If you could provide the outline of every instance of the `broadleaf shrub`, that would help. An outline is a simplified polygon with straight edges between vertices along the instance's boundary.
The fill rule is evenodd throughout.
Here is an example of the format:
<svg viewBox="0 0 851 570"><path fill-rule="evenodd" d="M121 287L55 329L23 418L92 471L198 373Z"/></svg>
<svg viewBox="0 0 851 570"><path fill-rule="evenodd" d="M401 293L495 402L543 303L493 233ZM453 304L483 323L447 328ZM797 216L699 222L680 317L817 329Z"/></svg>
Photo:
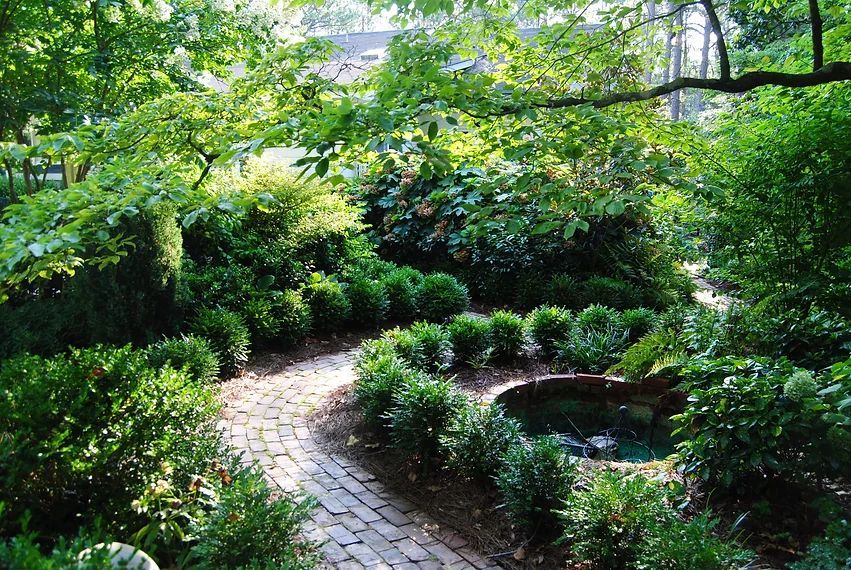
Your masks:
<svg viewBox="0 0 851 570"><path fill-rule="evenodd" d="M367 327L376 327L386 319L390 303L388 295L382 282L361 277L355 279L350 282L346 292L351 308L351 318L356 324Z"/></svg>
<svg viewBox="0 0 851 570"><path fill-rule="evenodd" d="M437 371L447 367L450 363L452 346L449 332L442 325L420 321L412 324L408 329L395 329L386 333L384 337L394 342L396 353L412 366L425 371Z"/></svg>
<svg viewBox="0 0 851 570"><path fill-rule="evenodd" d="M525 343L525 324L523 318L513 312L499 310L490 314L490 336L494 359L503 362L510 362L516 360L523 351Z"/></svg>
<svg viewBox="0 0 851 570"><path fill-rule="evenodd" d="M518 421L506 415L503 408L499 404L483 405L471 404L451 419L440 442L447 466L464 476L471 477L483 481L491 481L502 465L504 456L512 446L519 443L521 435L521 427Z"/></svg>
<svg viewBox="0 0 851 570"><path fill-rule="evenodd" d="M149 364L146 353L125 347L80 349L49 359L26 355L0 362L0 432L7 435L0 439L0 500L10 509L6 521L17 521L26 509L31 513L34 528L57 531L56 525L83 524L102 514L110 514L109 522L118 529L130 521L129 505L163 461L172 461L177 467L220 452L214 424L219 407L210 391L201 383L169 367L156 370Z"/></svg>
<svg viewBox="0 0 851 570"><path fill-rule="evenodd" d="M373 353L369 352L362 353L357 360L355 366L357 377L354 387L354 395L366 421L372 425L381 426L386 425L386 415L393 405L395 393L412 377L418 373L408 369L405 363L394 353L381 353L377 350ZM378 343L383 342L379 340L372 343Z"/></svg>
<svg viewBox="0 0 851 570"><path fill-rule="evenodd" d="M303 290L303 296L310 308L313 331L324 334L340 330L351 313L351 305L345 293L341 284L334 279L316 273L311 275L310 280Z"/></svg>
<svg viewBox="0 0 851 570"><path fill-rule="evenodd" d="M433 322L441 322L468 309L470 302L468 288L452 276L444 273L433 273L425 277L416 292L418 313L421 318Z"/></svg>
<svg viewBox="0 0 851 570"><path fill-rule="evenodd" d="M201 382L211 382L217 378L220 370L220 362L217 354L206 339L192 335L183 335L185 336L164 339L148 348L147 352L150 365L157 370L168 364L177 370L183 369L193 378Z"/></svg>
<svg viewBox="0 0 851 570"><path fill-rule="evenodd" d="M621 314L620 319L621 326L628 331L629 339L633 342L649 333L654 327L657 318L656 314L652 309L642 308L624 310Z"/></svg>
<svg viewBox="0 0 851 570"><path fill-rule="evenodd" d="M583 298L590 302L614 308L620 310L634 308L641 304L641 292L634 285L618 279L608 277L594 276L582 283L581 288Z"/></svg>
<svg viewBox="0 0 851 570"><path fill-rule="evenodd" d="M391 439L394 446L419 459L426 469L440 449L439 443L450 422L467 404L467 399L463 394L457 391L451 382L423 375L414 375L394 395L392 408L386 415L391 431Z"/></svg>
<svg viewBox="0 0 851 570"><path fill-rule="evenodd" d="M219 357L223 374L231 375L242 369L247 362L250 351L251 339L250 333L242 316L237 313L224 309L202 309L192 323L190 329L191 333L207 340L213 350Z"/></svg>
<svg viewBox="0 0 851 570"><path fill-rule="evenodd" d="M455 362L468 364L475 363L482 363L488 359L494 350L491 338L491 322L487 319L463 314L455 317L447 327L452 346L452 350Z"/></svg>
<svg viewBox="0 0 851 570"><path fill-rule="evenodd" d="M308 334L312 323L310 307L303 301L301 293L294 290L286 290L272 295L273 299L272 312L275 318L280 325L276 340L284 347L291 347L301 340Z"/></svg>
<svg viewBox="0 0 851 570"><path fill-rule="evenodd" d="M566 454L556 437L544 436L528 442L522 442L513 446L507 451L496 479L509 519L535 536L544 539L552 538L557 523L554 511L570 494L576 478L576 465L574 459Z"/></svg>
<svg viewBox="0 0 851 570"><path fill-rule="evenodd" d="M417 290L424 278L423 274L417 270L409 267L402 267L393 270L381 278L381 282L385 288L389 302L388 317L393 320L406 321L412 320L416 317L417 307Z"/></svg>
<svg viewBox="0 0 851 570"><path fill-rule="evenodd" d="M573 327L573 319L571 314L567 309L544 305L533 310L527 317L527 328L533 341L538 345L543 356L549 358L554 357L555 343L567 341Z"/></svg>

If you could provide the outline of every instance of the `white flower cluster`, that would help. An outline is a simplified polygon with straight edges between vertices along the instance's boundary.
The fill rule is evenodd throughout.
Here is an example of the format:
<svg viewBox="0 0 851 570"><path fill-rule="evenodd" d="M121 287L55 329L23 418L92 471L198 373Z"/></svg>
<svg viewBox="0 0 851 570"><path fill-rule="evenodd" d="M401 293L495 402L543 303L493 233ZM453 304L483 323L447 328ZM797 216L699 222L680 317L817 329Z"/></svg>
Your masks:
<svg viewBox="0 0 851 570"><path fill-rule="evenodd" d="M195 13L190 13L185 17L184 22L186 26L186 39L193 42L200 40L201 36L199 25L199 16Z"/></svg>
<svg viewBox="0 0 851 570"><path fill-rule="evenodd" d="M155 0L152 2L144 4L139 0L130 0L130 4L139 14L157 19L159 21L164 22L169 20L173 14L174 10L170 3L166 0Z"/></svg>

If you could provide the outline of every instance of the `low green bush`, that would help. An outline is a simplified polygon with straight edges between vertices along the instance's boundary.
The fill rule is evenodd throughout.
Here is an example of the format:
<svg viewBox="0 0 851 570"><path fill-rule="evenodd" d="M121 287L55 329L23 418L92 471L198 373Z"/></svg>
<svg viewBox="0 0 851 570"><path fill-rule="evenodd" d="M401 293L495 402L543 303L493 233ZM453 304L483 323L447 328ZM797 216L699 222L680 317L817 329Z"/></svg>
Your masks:
<svg viewBox="0 0 851 570"><path fill-rule="evenodd" d="M409 267L402 267L393 270L381 278L381 282L386 289L389 302L388 316L391 320L404 321L410 321L416 317L417 307L417 290L424 278L423 274L417 270Z"/></svg>
<svg viewBox="0 0 851 570"><path fill-rule="evenodd" d="M624 331L611 327L602 329L593 327L574 328L566 341L557 342L554 349L555 353L554 364L557 369L595 373L603 373L619 360L628 341L628 337Z"/></svg>
<svg viewBox="0 0 851 570"><path fill-rule="evenodd" d="M243 317L251 335L252 341L257 344L264 344L278 337L281 331L282 324L278 319L275 313L273 301L267 295L251 295L248 299L237 311Z"/></svg>
<svg viewBox="0 0 851 570"><path fill-rule="evenodd" d="M318 503L312 499L296 500L288 495L273 497L272 492L259 469L247 469L232 475L230 483L220 493L213 510L189 528L199 539L190 551L189 557L194 567L206 570L217 570L223 568L285 568L293 570L308 570L314 568L318 562L315 545L302 537L302 526Z"/></svg>
<svg viewBox="0 0 851 570"><path fill-rule="evenodd" d="M586 489L574 493L568 497L558 515L564 528L561 541L568 542L575 557L580 560L592 562L597 567L615 570L630 568L649 570L660 568L676 570L704 569L711 570L732 570L746 566L753 558L753 554L731 542L714 537L713 531L717 523L705 513L700 514L691 521L685 523L668 504L665 493L656 482L651 481L639 474L625 476L615 472L604 472L594 476Z"/></svg>
<svg viewBox="0 0 851 570"><path fill-rule="evenodd" d="M467 404L466 397L455 389L452 383L448 381L423 375L414 375L394 395L392 408L386 415L391 431L391 439L395 447L418 459L426 470L433 459L438 452L440 439L450 422Z"/></svg>
<svg viewBox="0 0 851 570"><path fill-rule="evenodd" d="M673 517L668 524L653 528L647 537L639 543L638 553L633 566L637 570L655 570L659 569L674 570L736 570L749 567L755 555L750 551L737 545L734 541L721 539L715 535L718 520L712 518L706 513L701 513L688 522Z"/></svg>
<svg viewBox="0 0 851 570"><path fill-rule="evenodd" d="M634 563L640 547L657 526L668 523L673 514L664 502L664 495L657 483L651 482L639 475L625 477L618 473L606 472L593 477L587 489L575 492L567 497L563 508L558 514L564 533L561 540L568 542L577 559L591 561L600 567L614 570L631 567Z"/></svg>
<svg viewBox="0 0 851 570"><path fill-rule="evenodd" d="M491 358L493 351L493 346L491 338L491 322L487 319L462 314L456 316L447 328L451 342L454 359L456 363L462 363L477 366L484 364Z"/></svg>
<svg viewBox="0 0 851 570"><path fill-rule="evenodd" d="M213 350L219 358L222 368L222 373L226 375L233 375L243 368L247 362L251 343L251 336L242 316L237 313L224 309L202 309L191 324L190 329L191 333L207 340Z"/></svg>
<svg viewBox="0 0 851 570"><path fill-rule="evenodd" d="M502 465L504 456L512 446L519 443L521 435L521 427L518 421L505 415L504 409L499 404L483 405L471 404L451 419L440 442L447 466L464 476L474 478L480 481L491 481Z"/></svg>
<svg viewBox="0 0 851 570"><path fill-rule="evenodd" d="M150 365L155 369L161 369L167 364L178 370L184 370L193 378L202 382L212 382L218 377L220 366L219 357L206 339L192 335L183 335L185 336L164 339L148 348L147 352Z"/></svg>
<svg viewBox="0 0 851 570"><path fill-rule="evenodd" d="M598 304L592 304L587 307L578 313L576 321L578 327L586 330L591 329L599 331L608 330L622 330L621 314L616 309Z"/></svg>
<svg viewBox="0 0 851 570"><path fill-rule="evenodd" d="M541 354L546 358L552 358L554 355L555 343L564 341L568 339L573 326L573 319L570 311L563 308L544 305L531 312L527 317L527 328L533 341L539 346Z"/></svg>
<svg viewBox="0 0 851 570"><path fill-rule="evenodd" d="M622 327L628 331L629 339L633 342L646 335L653 329L657 319L657 315L653 310L645 308L626 309L621 313L620 322Z"/></svg>
<svg viewBox="0 0 851 570"><path fill-rule="evenodd" d="M395 329L386 333L384 337L393 342L397 354L413 367L421 370L434 372L448 367L451 361L451 339L448 331L442 325L420 321L412 324L408 329Z"/></svg>
<svg viewBox="0 0 851 570"><path fill-rule="evenodd" d="M490 314L490 336L493 349L493 358L498 361L505 362L515 361L522 353L525 345L525 323L521 316L509 311L498 310Z"/></svg>
<svg viewBox="0 0 851 570"><path fill-rule="evenodd" d="M418 313L421 318L433 322L441 322L468 309L470 301L468 289L453 276L443 273L433 273L425 277L417 289L416 293Z"/></svg>
<svg viewBox="0 0 851 570"><path fill-rule="evenodd" d="M326 277L318 273L313 273L303 291L304 298L310 308L312 326L314 331L321 334L327 334L341 329L351 313L351 305L340 283L334 277Z"/></svg>
<svg viewBox="0 0 851 570"><path fill-rule="evenodd" d="M373 348L367 347L356 360L355 367L357 379L354 385L354 396L366 421L374 426L384 426L386 422L386 415L393 405L394 394L405 384L407 380L418 373L408 369L404 362L394 353L381 353L378 347ZM378 343L383 342L379 340L372 343Z"/></svg>
<svg viewBox="0 0 851 570"><path fill-rule="evenodd" d="M171 461L182 474L216 455L220 450L214 424L219 407L209 389L183 372L168 367L156 369L149 364L147 354L127 347L79 349L50 359L26 355L0 362L0 434L0 501L10 510L4 521L15 525L26 510L32 515L30 527L50 535L68 534L102 516L112 529L125 529L133 518L128 507L164 461ZM4 535L15 534L15 529L5 528Z"/></svg>
<svg viewBox="0 0 851 570"><path fill-rule="evenodd" d="M75 570L110 570L114 568L109 552L102 548L92 548L103 541L85 535L71 540L60 538L47 554L40 547L36 533L26 533L4 540L0 538L0 567L9 569L36 570L65 570L73 568ZM77 555L87 549L91 549L89 555L81 558Z"/></svg>
<svg viewBox="0 0 851 570"><path fill-rule="evenodd" d="M572 457L567 455L555 437L545 436L529 442L518 443L510 448L503 459L503 464L497 475L496 483L502 496L507 515L512 522L528 531L534 537L544 540L553 538L557 521L554 511L571 493L572 487L576 479L576 464Z"/></svg>
<svg viewBox="0 0 851 570"><path fill-rule="evenodd" d="M545 285L544 301L547 305L566 308L567 309L578 309L584 306L584 302L581 289L577 280L569 274L554 274Z"/></svg>
<svg viewBox="0 0 851 570"><path fill-rule="evenodd" d="M851 566L851 523L844 519L839 519L828 525L824 536L818 538L811 542L802 558L789 566L790 570L834 570Z"/></svg>
<svg viewBox="0 0 851 570"><path fill-rule="evenodd" d="M582 283L581 288L583 298L588 302L610 307L620 310L638 307L641 303L641 291L633 285L624 281L610 277L594 276Z"/></svg>
<svg viewBox="0 0 851 570"><path fill-rule="evenodd" d="M312 325L310 306L303 301L300 291L289 290L281 292L272 292L273 301L272 310L274 317L280 325L276 341L282 347L291 347L306 337Z"/></svg>
<svg viewBox="0 0 851 570"><path fill-rule="evenodd" d="M362 277L351 280L346 291L347 296L351 306L351 318L354 323L361 326L374 328L386 320L390 303L387 291L381 282Z"/></svg>

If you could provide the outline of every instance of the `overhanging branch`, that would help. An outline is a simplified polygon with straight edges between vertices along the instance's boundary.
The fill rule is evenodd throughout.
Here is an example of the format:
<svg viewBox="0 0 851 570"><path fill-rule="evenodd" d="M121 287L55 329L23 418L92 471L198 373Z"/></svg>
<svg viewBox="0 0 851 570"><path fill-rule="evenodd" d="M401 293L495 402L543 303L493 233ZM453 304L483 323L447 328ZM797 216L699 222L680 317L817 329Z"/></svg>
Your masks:
<svg viewBox="0 0 851 570"><path fill-rule="evenodd" d="M734 79L705 79L682 77L650 89L633 92L615 93L596 99L569 97L557 98L537 103L537 107L556 109L589 104L597 108L602 108L617 104L649 100L669 94L684 88L707 90L731 93L741 93L765 86L780 86L794 88L800 88L840 81L851 80L851 62L833 62L813 72L800 74L763 71L750 72ZM517 112L513 109L506 109L505 112Z"/></svg>

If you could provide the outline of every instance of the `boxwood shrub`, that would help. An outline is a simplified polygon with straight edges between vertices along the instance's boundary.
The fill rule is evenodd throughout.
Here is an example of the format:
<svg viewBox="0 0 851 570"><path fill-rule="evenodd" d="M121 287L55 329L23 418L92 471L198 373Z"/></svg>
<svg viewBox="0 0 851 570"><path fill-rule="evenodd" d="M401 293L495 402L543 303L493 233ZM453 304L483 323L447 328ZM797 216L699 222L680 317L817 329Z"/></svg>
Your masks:
<svg viewBox="0 0 851 570"><path fill-rule="evenodd" d="M455 315L468 309L470 301L468 289L453 276L443 273L434 273L425 277L416 292L418 313L421 318L433 322L442 322Z"/></svg>
<svg viewBox="0 0 851 570"><path fill-rule="evenodd" d="M220 366L219 358L206 339L192 335L184 335L180 337L164 339L148 348L148 360L153 368L160 369L168 364L178 370L184 370L193 378L202 382L209 382L215 380L219 374Z"/></svg>
<svg viewBox="0 0 851 570"><path fill-rule="evenodd" d="M207 340L214 352L218 355L222 368L222 373L226 375L233 375L242 369L247 362L251 343L251 335L242 315L225 309L202 309L192 323L189 329L192 333Z"/></svg>

